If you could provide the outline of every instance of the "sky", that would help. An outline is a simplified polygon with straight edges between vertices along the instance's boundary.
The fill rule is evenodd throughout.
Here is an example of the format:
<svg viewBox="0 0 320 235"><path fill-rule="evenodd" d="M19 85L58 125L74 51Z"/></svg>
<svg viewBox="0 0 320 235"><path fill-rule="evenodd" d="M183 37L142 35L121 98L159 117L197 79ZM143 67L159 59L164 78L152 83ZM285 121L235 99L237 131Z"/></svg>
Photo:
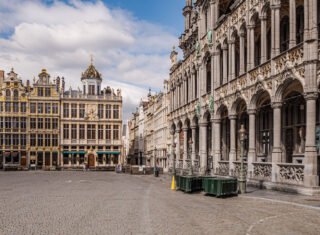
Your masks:
<svg viewBox="0 0 320 235"><path fill-rule="evenodd" d="M169 78L170 60L169 56L173 45L178 45L178 38L184 30L184 18L182 14L182 9L185 4L185 0L50 0L0 0L0 69L9 72L12 66L24 82L28 79L32 81L42 70L46 68L52 79L57 76L64 77L66 82L66 89L81 87L80 76L90 64L90 56L93 55L93 62L98 71L103 75L103 87L110 86L115 89L121 88L123 99L123 109L124 120L130 119L132 113L142 97L146 96L148 89L151 88L154 92L162 90L164 80Z"/></svg>

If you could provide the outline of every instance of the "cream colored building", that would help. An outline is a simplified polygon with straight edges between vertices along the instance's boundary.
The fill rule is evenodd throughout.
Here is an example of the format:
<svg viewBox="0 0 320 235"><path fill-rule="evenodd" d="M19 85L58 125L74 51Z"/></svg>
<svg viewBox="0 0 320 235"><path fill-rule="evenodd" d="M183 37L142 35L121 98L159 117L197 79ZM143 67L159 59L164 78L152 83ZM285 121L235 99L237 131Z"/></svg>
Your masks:
<svg viewBox="0 0 320 235"><path fill-rule="evenodd" d="M72 90L71 88L67 91L64 90L64 81L62 81L62 87L63 93L61 99L61 122L60 127L61 141L60 145L61 155L60 154L62 168L72 168L83 167L84 164L88 164L89 168L108 168L112 169L115 165L120 164L122 127L122 99L120 90L115 91L109 87L101 89L102 79L102 75L97 71L95 67L91 64L86 71L82 73L81 80L83 86L81 90Z"/></svg>

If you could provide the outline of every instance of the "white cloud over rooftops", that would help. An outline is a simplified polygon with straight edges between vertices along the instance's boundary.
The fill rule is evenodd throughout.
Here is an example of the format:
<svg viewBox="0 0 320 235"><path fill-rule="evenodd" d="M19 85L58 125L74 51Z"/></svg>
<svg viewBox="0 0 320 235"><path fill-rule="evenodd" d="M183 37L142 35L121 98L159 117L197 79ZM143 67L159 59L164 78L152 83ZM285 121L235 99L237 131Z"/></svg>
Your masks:
<svg viewBox="0 0 320 235"><path fill-rule="evenodd" d="M67 89L71 84L75 90L80 84L80 76L90 63L90 55L94 55L94 64L104 78L103 85L121 89L124 97L124 118L129 118L131 113L142 97L146 95L148 86L157 89L162 88L163 80L169 77L169 50L176 41L175 36L167 32L163 27L139 20L129 12L119 9L109 9L102 1L90 2L84 2L77 0L73 0L66 3L57 0L50 4L46 4L38 0L0 0L0 35L5 35L0 38L0 69L8 70L13 66L24 81L31 79L40 72L42 68L46 68L52 77L65 76Z"/></svg>

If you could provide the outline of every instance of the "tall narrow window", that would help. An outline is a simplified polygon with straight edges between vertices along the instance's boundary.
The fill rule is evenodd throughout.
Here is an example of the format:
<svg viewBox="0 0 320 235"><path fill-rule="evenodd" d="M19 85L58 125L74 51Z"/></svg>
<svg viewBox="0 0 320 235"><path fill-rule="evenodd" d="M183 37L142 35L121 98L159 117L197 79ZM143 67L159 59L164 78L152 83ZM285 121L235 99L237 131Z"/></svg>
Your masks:
<svg viewBox="0 0 320 235"><path fill-rule="evenodd" d="M104 108L103 104L99 104L98 107L98 116L101 120L103 117L103 112L104 114L103 110L103 106Z"/></svg>
<svg viewBox="0 0 320 235"><path fill-rule="evenodd" d="M5 105L5 112L11 112L11 102L6 102Z"/></svg>
<svg viewBox="0 0 320 235"><path fill-rule="evenodd" d="M58 119L57 118L53 118L52 121L52 129L54 130L58 129Z"/></svg>
<svg viewBox="0 0 320 235"><path fill-rule="evenodd" d="M288 50L289 46L289 18L288 16L284 16L281 21L280 26L281 30L280 31L280 48L281 52Z"/></svg>
<svg viewBox="0 0 320 235"><path fill-rule="evenodd" d="M73 118L77 118L77 104L71 104L71 117Z"/></svg>
<svg viewBox="0 0 320 235"><path fill-rule="evenodd" d="M22 146L26 146L27 141L26 140L26 134L21 134L20 137L20 145Z"/></svg>
<svg viewBox="0 0 320 235"><path fill-rule="evenodd" d="M101 140L103 139L103 125L98 125L98 139Z"/></svg>
<svg viewBox="0 0 320 235"><path fill-rule="evenodd" d="M119 119L119 105L114 105L113 108L113 118L115 119Z"/></svg>
<svg viewBox="0 0 320 235"><path fill-rule="evenodd" d="M21 117L20 120L20 128L22 129L26 129L27 124L26 117Z"/></svg>
<svg viewBox="0 0 320 235"><path fill-rule="evenodd" d="M58 135L57 134L53 134L52 137L52 146L56 147L57 145L58 147Z"/></svg>
<svg viewBox="0 0 320 235"><path fill-rule="evenodd" d="M80 104L79 115L80 118L84 118L85 112L85 104Z"/></svg>
<svg viewBox="0 0 320 235"><path fill-rule="evenodd" d="M42 87L38 87L38 96L44 96L44 88Z"/></svg>
<svg viewBox="0 0 320 235"><path fill-rule="evenodd" d="M302 42L303 42L304 28L304 7L302 6L298 6L296 10L296 42L298 44Z"/></svg>
<svg viewBox="0 0 320 235"><path fill-rule="evenodd" d="M77 139L77 125L76 124L72 124L71 127L71 139Z"/></svg>
<svg viewBox="0 0 320 235"><path fill-rule="evenodd" d="M58 114L58 103L53 103L52 106L52 113L54 114Z"/></svg>
<svg viewBox="0 0 320 235"><path fill-rule="evenodd" d="M80 124L79 129L79 138L81 139L85 139L85 128L84 124Z"/></svg>
<svg viewBox="0 0 320 235"><path fill-rule="evenodd" d="M111 119L111 106L112 105L108 104L106 106L106 119Z"/></svg>
<svg viewBox="0 0 320 235"><path fill-rule="evenodd" d="M43 129L43 118L38 118L38 129Z"/></svg>
<svg viewBox="0 0 320 235"><path fill-rule="evenodd" d="M44 109L43 107L43 103L38 103L38 113L43 113Z"/></svg>
<svg viewBox="0 0 320 235"><path fill-rule="evenodd" d="M114 125L113 128L113 139L115 140L119 140L119 125Z"/></svg>
<svg viewBox="0 0 320 235"><path fill-rule="evenodd" d="M90 85L88 86L89 90L89 95L95 95L95 85Z"/></svg>
<svg viewBox="0 0 320 235"><path fill-rule="evenodd" d="M50 141L50 134L45 134L45 145L46 147L50 147L51 146Z"/></svg>
<svg viewBox="0 0 320 235"><path fill-rule="evenodd" d="M51 129L51 119L49 118L45 118L45 129Z"/></svg>
<svg viewBox="0 0 320 235"><path fill-rule="evenodd" d="M45 112L46 114L50 114L51 112L51 103L45 103Z"/></svg>
<svg viewBox="0 0 320 235"><path fill-rule="evenodd" d="M32 146L36 146L36 134L30 134L30 145Z"/></svg>
<svg viewBox="0 0 320 235"><path fill-rule="evenodd" d="M87 139L96 139L96 125L89 124L87 127Z"/></svg>
<svg viewBox="0 0 320 235"><path fill-rule="evenodd" d="M30 118L30 129L36 129L36 118Z"/></svg>
<svg viewBox="0 0 320 235"><path fill-rule="evenodd" d="M111 140L111 125L106 125L106 138L105 136L106 140Z"/></svg>
<svg viewBox="0 0 320 235"><path fill-rule="evenodd" d="M21 113L25 113L26 111L26 102L21 102L20 105L20 111Z"/></svg>
<svg viewBox="0 0 320 235"><path fill-rule="evenodd" d="M30 103L30 112L32 113L36 113L36 103Z"/></svg>
<svg viewBox="0 0 320 235"><path fill-rule="evenodd" d="M38 134L38 146L43 146L43 134Z"/></svg>
<svg viewBox="0 0 320 235"><path fill-rule="evenodd" d="M45 88L45 95L46 97L50 97L51 95L51 88Z"/></svg>
<svg viewBox="0 0 320 235"><path fill-rule="evenodd" d="M206 70L207 68L206 81L206 92L209 93L211 92L211 61L210 59L207 63Z"/></svg>
<svg viewBox="0 0 320 235"><path fill-rule="evenodd" d="M69 139L69 124L64 124L63 127L63 138L65 139Z"/></svg>
<svg viewBox="0 0 320 235"><path fill-rule="evenodd" d="M13 111L14 113L18 113L19 111L19 103L17 102L13 102Z"/></svg>
<svg viewBox="0 0 320 235"><path fill-rule="evenodd" d="M68 103L64 103L63 106L63 117L65 118L69 118L69 104Z"/></svg>

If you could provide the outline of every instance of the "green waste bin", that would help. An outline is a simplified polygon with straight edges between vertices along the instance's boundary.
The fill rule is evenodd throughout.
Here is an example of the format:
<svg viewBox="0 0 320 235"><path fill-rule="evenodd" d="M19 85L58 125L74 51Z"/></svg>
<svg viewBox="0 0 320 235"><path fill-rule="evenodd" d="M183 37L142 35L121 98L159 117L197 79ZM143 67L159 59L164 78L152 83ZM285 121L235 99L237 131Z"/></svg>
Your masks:
<svg viewBox="0 0 320 235"><path fill-rule="evenodd" d="M237 179L235 178L203 178L204 183L203 181L204 192L207 194L215 195L217 197L226 196L237 195L238 193Z"/></svg>
<svg viewBox="0 0 320 235"><path fill-rule="evenodd" d="M157 170L156 169L154 173L156 174L154 174L156 178L157 177L159 176L159 171Z"/></svg>
<svg viewBox="0 0 320 235"><path fill-rule="evenodd" d="M179 189L185 192L189 193L197 191L201 191L202 189L202 179L201 177L189 176L179 176Z"/></svg>

